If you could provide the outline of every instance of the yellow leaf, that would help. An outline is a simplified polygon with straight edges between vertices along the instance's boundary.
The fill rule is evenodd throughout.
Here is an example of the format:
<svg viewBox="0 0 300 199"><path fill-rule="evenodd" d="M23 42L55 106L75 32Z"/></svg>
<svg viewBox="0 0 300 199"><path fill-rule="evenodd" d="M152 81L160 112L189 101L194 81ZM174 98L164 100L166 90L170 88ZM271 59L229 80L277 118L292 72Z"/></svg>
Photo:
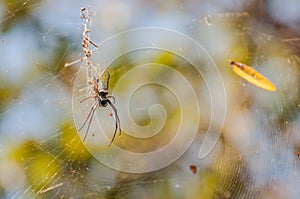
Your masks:
<svg viewBox="0 0 300 199"><path fill-rule="evenodd" d="M276 87L274 85L274 84L261 74L251 67L241 63L235 61L229 60L228 60L234 72L241 77L251 83L263 89L270 91L275 91L276 89Z"/></svg>

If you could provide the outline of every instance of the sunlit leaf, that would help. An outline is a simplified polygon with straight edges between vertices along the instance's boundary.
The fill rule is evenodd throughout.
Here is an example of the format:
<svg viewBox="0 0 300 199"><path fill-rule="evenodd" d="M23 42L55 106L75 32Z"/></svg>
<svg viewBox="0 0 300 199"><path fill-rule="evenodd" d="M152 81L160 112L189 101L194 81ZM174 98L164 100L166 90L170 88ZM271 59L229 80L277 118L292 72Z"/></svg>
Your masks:
<svg viewBox="0 0 300 199"><path fill-rule="evenodd" d="M271 91L275 91L276 89L276 87L274 85L274 84L261 74L251 67L241 63L234 61L228 60L234 72L241 77L254 85L263 89Z"/></svg>

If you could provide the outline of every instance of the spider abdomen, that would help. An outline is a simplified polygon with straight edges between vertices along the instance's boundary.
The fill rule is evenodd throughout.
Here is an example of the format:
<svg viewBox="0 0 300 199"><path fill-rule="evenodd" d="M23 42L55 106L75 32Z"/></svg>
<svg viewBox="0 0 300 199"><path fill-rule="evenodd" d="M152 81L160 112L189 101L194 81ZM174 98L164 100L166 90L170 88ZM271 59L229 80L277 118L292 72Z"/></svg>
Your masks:
<svg viewBox="0 0 300 199"><path fill-rule="evenodd" d="M106 100L99 100L99 106L102 107L106 107L108 105L108 101Z"/></svg>

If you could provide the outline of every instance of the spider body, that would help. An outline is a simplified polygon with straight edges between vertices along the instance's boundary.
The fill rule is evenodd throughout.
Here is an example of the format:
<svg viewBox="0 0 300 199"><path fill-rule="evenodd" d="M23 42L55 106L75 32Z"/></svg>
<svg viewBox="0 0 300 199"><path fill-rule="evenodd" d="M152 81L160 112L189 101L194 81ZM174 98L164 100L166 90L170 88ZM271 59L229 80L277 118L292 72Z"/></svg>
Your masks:
<svg viewBox="0 0 300 199"><path fill-rule="evenodd" d="M106 98L108 98L108 97L112 98L112 96L106 96L109 94L107 86L105 85L103 81L100 81L100 90L97 91L97 95L99 96L99 107L106 107L109 103L108 101L110 100Z"/></svg>
<svg viewBox="0 0 300 199"><path fill-rule="evenodd" d="M111 141L109 145L109 147L112 143L115 137L117 131L119 128L119 134L121 134L120 120L119 119L116 107L114 106L115 100L114 96L110 95L108 95L109 93L108 89L109 83L110 75L108 72L108 75L106 83L100 78L100 80L93 77L91 83L93 87L93 95L85 98L79 103L81 103L86 100L92 98L94 98L95 101L91 108L91 109L85 121L79 130L80 132L82 129L88 120L89 120L88 126L83 140L84 142L86 138L91 124L94 113L97 107L105 107L110 106L115 116L115 129L112 140ZM111 102L109 98L113 99L113 103Z"/></svg>

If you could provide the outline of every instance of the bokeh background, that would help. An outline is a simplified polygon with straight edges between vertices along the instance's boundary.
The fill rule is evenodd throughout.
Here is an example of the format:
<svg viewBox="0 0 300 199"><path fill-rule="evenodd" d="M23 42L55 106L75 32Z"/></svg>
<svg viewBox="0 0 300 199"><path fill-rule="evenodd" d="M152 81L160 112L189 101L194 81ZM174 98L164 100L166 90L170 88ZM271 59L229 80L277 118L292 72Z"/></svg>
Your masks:
<svg viewBox="0 0 300 199"><path fill-rule="evenodd" d="M300 149L300 101L299 97L300 79L300 2L296 0L285 1L281 0L224 1L192 0L185 1L177 0L160 1L140 0L123 1L119 0L83 1L0 0L0 56L0 198L300 198L300 161L298 156ZM112 75L111 84L112 90L124 73L137 65L149 62L166 65L178 71L188 80L198 95L201 118L196 138L188 150L177 160L166 168L148 173L136 174L121 172L106 166L100 162L86 149L77 132L73 116L72 98L75 79L81 67L85 67L84 62L68 67L64 67L65 63L73 61L83 56L81 45L83 28L79 9L84 6L91 7L92 14L91 39L99 44L112 35L128 29L144 27L159 27L177 30L193 38L205 48L217 66L222 76L227 99L225 124L221 126L221 136L213 151L204 159L198 159L199 145L210 123L211 110L210 97L207 86L202 79L215 78L213 74L198 74L193 66L180 57L163 51L133 53L119 58L108 67ZM116 138L115 144L125 149L141 152L149 151L159 148L172 138L173 128L177 128L179 115L176 103L176 96L160 87L150 85L144 88L142 95L129 103L117 104L121 108L128 105L134 121L142 127L152 122L147 110L153 104L161 104L167 112L167 122L162 134L149 139L136 139L124 133ZM227 63L227 59L233 59L250 65L270 79L277 87L276 92L268 92L251 85L234 74ZM102 52L113 54L135 42L135 39L120 42L110 49L94 49L93 54L95 58ZM163 71L156 70L142 75L142 78L155 78L167 80L169 84L181 86ZM112 121L109 109L101 109L98 113ZM125 93L128 85L124 84L118 95ZM104 151L107 147L107 142L102 142L99 147ZM196 165L198 169L195 173L190 169L190 165ZM149 100L142 100L142 96L150 96ZM139 76L133 76L130 80L138 80ZM106 121L107 126L113 124ZM192 49L183 49L187 52Z"/></svg>

